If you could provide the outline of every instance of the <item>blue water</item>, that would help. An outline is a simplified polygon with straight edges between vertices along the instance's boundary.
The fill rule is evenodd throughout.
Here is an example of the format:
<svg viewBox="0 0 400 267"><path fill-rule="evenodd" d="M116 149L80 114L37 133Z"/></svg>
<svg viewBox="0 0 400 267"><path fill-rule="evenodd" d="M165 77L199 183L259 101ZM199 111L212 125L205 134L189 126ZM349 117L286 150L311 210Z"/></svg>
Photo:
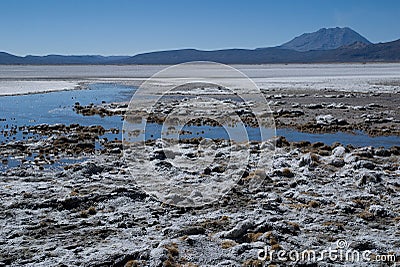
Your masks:
<svg viewBox="0 0 400 267"><path fill-rule="evenodd" d="M85 126L96 125L101 125L106 129L114 128L118 129L122 129L122 120L121 116L105 117L101 117L98 115L88 117L78 114L73 111L74 104L78 101L81 105L100 104L104 101L107 102L129 101L136 88L115 84L107 84L99 83L89 85L87 89L79 90L53 92L41 94L37 94L14 96L6 96L0 97L0 130L9 131L11 127L27 126L43 124L62 124L69 125L75 123ZM0 142L13 140L14 136L17 141L24 137L20 131L17 135L10 137L4 137L4 135L0 135ZM121 133L115 135L109 136L121 139ZM27 134L25 138L30 137Z"/></svg>
<svg viewBox="0 0 400 267"><path fill-rule="evenodd" d="M14 139L19 140L30 137L39 138L44 138L38 135L23 135L21 131L17 131L16 135L8 136L4 136L4 132L8 132L10 128L28 125L51 124L56 124L58 123L67 125L75 123L86 126L95 125L101 125L106 129L116 128L121 130L123 122L121 116L103 117L103 118L98 115L92 116L84 116L73 111L74 104L78 102L82 105L97 104L124 101L129 101L137 88L117 84L101 83L89 85L87 89L79 90L53 92L49 93L14 96L6 96L0 97L0 131L4 131L0 136L0 142L6 142ZM306 141L315 142L319 141L329 144L337 142L347 145L359 146L390 147L394 145L400 145L400 138L397 136L391 136L371 137L361 132L353 135L348 133L316 134L302 133L294 130L286 129L277 129L277 135L283 135L290 141ZM182 129L193 133L180 136L184 138L197 137L220 138L228 139L228 135L225 129L221 127L197 126L186 126ZM161 125L148 124L146 128L146 139L151 139L159 137L161 133ZM250 140L259 140L261 135L258 128L246 128L247 134ZM121 140L122 130L117 134L106 133L107 138L112 139L116 138ZM268 131L266 136L272 136L274 132Z"/></svg>
<svg viewBox="0 0 400 267"><path fill-rule="evenodd" d="M355 147L359 147L368 146L389 148L393 146L400 146L400 137L396 136L382 136L372 137L360 131L355 132L355 134L340 132L319 134L305 133L290 129L276 129L276 133L273 129L263 129L264 140L275 136L285 136L287 140L292 142L307 141L313 143L318 142L322 142L328 145L331 145L336 142L346 145L350 144ZM246 141L247 139L251 141L260 141L261 139L259 128L245 127L247 136L239 136L238 132L231 128L231 136L228 132L226 128L222 127L200 126L194 126L183 126L182 129L186 133L179 135L179 138L187 138L200 137L214 139L229 139L237 141ZM155 139L162 137L170 138L173 136L163 129L162 125L153 123L146 124L144 136L140 135L126 140L132 141ZM135 124L131 127L127 127L128 130L144 128L142 124Z"/></svg>
<svg viewBox="0 0 400 267"><path fill-rule="evenodd" d="M203 126L184 125L182 128L183 133L178 136L182 139L195 138L193 137L200 138L198 137L213 139L219 139L232 140L242 142L249 140L250 141L261 141L262 139L266 140L275 136L275 131L272 129L265 129L263 139L261 136L259 128L249 127L244 127L245 133L240 131L234 127ZM144 140L155 139L159 138L162 136L168 138L174 136L166 132L162 132L162 125L151 123L146 125Z"/></svg>

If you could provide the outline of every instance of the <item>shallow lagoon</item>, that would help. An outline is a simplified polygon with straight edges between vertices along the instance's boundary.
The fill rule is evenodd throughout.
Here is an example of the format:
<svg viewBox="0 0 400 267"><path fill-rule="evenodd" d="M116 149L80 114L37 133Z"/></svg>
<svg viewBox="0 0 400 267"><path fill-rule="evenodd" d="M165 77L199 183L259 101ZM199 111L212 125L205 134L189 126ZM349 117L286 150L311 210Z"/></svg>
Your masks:
<svg viewBox="0 0 400 267"><path fill-rule="evenodd" d="M8 131L12 127L29 126L43 124L63 124L68 125L77 123L84 126L97 125L101 125L106 129L114 128L120 129L122 124L122 120L120 116L106 117L95 116L85 117L73 111L74 104L78 101L81 105L100 104L104 101L108 103L112 102L129 101L136 88L121 85L101 83L99 84L90 84L87 89L79 90L63 91L40 94L36 94L0 97L0 130ZM4 135L0 135L0 142L11 140L14 137L19 141L22 137L22 133L19 133L11 138L4 137ZM116 137L120 139L120 133Z"/></svg>
<svg viewBox="0 0 400 267"><path fill-rule="evenodd" d="M135 92L135 88L118 84L102 83L90 84L87 89L67 91L52 92L50 93L0 97L0 130L8 131L12 127L17 127L27 125L52 124L78 124L86 126L93 125L100 125L107 129L115 128L122 129L123 122L121 116L101 117L97 115L93 116L85 116L78 114L73 111L74 104L78 102L82 105L96 104L116 102L128 101ZM277 129L275 134L284 136L290 141L305 141L316 142L320 141L329 145L335 142L341 143L345 145L350 144L357 146L391 147L400 143L400 138L396 136L387 136L371 137L361 132L355 134L343 133L316 134L304 133L289 129ZM183 129L194 133L182 137L188 138L192 137L227 138L226 131L219 127L210 127L206 126L200 127L191 126ZM154 138L159 137L161 127L156 125L148 125L146 136ZM11 141L15 136L15 140L21 140L23 134L19 133L12 137L7 137L0 135L0 142ZM251 140L257 140L257 129L247 128L248 134ZM116 138L121 139L121 132L118 134L107 134L109 138Z"/></svg>

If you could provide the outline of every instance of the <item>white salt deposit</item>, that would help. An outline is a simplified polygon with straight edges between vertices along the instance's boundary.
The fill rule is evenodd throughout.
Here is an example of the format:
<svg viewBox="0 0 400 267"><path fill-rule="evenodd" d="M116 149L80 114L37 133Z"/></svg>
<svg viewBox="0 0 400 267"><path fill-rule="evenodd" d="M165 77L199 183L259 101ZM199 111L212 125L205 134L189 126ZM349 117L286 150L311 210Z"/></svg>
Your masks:
<svg viewBox="0 0 400 267"><path fill-rule="evenodd" d="M373 64L291 64L285 65L281 64L263 65L233 65L233 67L241 71L248 76L262 89L268 90L277 89L328 89L348 91L366 91L383 92L400 90L400 64L396 63L375 63ZM21 94L44 92L76 88L79 82L112 82L137 84L168 66L153 65L149 66L144 65L120 66L10 66L0 66L0 95ZM165 86L168 79L161 79L158 85L156 82L153 86ZM188 73L176 73L184 77L188 77ZM221 73L215 73L214 77L218 77ZM235 85L238 81L233 81Z"/></svg>
<svg viewBox="0 0 400 267"><path fill-rule="evenodd" d="M23 94L38 93L54 91L66 90L70 90L75 88L78 86L78 82L66 81L28 81L15 80L11 81L0 81L0 95L14 95Z"/></svg>

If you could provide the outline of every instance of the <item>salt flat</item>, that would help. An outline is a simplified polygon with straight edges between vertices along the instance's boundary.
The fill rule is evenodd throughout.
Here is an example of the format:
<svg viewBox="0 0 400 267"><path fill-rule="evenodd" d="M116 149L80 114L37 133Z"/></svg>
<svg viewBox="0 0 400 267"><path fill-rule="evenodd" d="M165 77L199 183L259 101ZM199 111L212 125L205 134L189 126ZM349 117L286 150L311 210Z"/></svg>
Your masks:
<svg viewBox="0 0 400 267"><path fill-rule="evenodd" d="M19 80L15 80L11 81L5 80L7 81L0 81L0 95L14 95L34 93L48 92L52 91L67 90L77 88L79 82L67 81L39 81L35 80L33 81Z"/></svg>
<svg viewBox="0 0 400 267"><path fill-rule="evenodd" d="M297 64L241 65L232 65L254 80L259 87L266 90L277 89L327 89L349 91L400 91L400 63L383 63L381 64ZM0 66L0 95L21 94L71 89L77 88L79 83L102 82L117 82L136 85L147 78L167 67L159 65L128 65L124 66L110 65L52 66L7 66ZM181 72L176 74L183 78L190 74Z"/></svg>

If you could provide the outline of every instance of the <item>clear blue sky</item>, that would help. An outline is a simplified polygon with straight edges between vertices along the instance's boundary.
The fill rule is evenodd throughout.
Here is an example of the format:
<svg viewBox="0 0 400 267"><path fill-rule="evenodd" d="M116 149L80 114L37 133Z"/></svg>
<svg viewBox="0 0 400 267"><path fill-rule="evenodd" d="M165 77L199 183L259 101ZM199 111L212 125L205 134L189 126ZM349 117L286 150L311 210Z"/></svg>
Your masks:
<svg viewBox="0 0 400 267"><path fill-rule="evenodd" d="M38 55L49 54L92 54L115 55L132 55L137 53L180 48L215 49L236 47L241 48L253 48L279 45L302 33L315 31L323 27L349 26L373 42L389 41L400 38L400 1L394 0L278 0L274 1L262 0L257 1L189 0L167 0L161 1L143 0L0 0L0 50L19 55L34 54Z"/></svg>

